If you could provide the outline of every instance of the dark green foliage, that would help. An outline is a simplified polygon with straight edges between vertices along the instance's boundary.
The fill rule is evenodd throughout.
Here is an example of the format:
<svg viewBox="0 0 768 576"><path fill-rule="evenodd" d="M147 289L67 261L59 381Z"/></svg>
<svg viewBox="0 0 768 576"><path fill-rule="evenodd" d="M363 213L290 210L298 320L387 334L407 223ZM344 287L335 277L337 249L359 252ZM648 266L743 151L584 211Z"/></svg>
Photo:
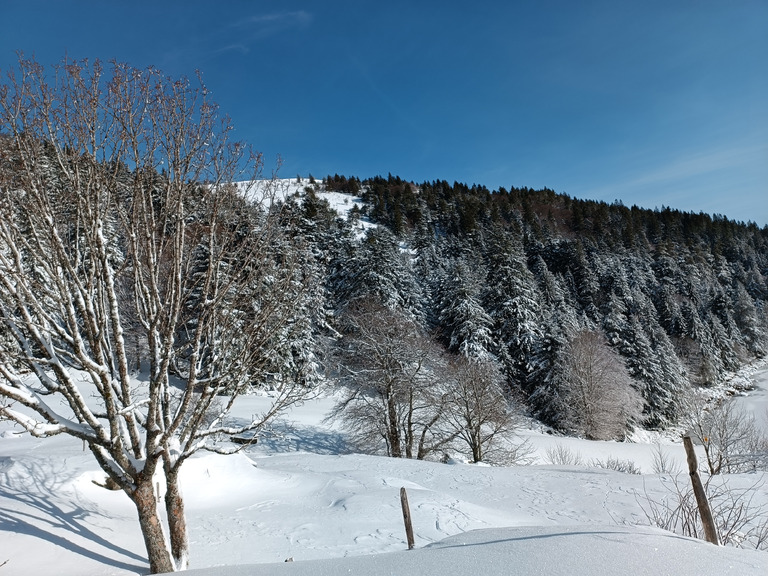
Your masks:
<svg viewBox="0 0 768 576"><path fill-rule="evenodd" d="M470 355L491 355L501 362L509 385L527 393L533 414L557 426L560 401L551 383L553 368L567 333L577 327L601 331L627 367L645 401L645 425L663 428L677 419L681 398L690 385L712 385L750 359L765 355L768 342L768 227L734 222L720 216L686 213L667 208L649 210L621 204L579 200L547 189L507 188L491 191L482 186L436 181L415 184L390 175L366 180L336 176L326 178L328 189L358 190L366 205L361 213L388 230L392 237L377 231L360 241L348 239L330 278L334 293L343 301L359 294L374 294L387 306L402 307L441 337L447 348ZM403 258L394 258L398 240Z"/></svg>
<svg viewBox="0 0 768 576"><path fill-rule="evenodd" d="M351 194L356 194L360 192L361 187L360 180L354 177L350 178L336 174L333 176L328 175L324 181L326 189L330 191L334 191L343 192Z"/></svg>

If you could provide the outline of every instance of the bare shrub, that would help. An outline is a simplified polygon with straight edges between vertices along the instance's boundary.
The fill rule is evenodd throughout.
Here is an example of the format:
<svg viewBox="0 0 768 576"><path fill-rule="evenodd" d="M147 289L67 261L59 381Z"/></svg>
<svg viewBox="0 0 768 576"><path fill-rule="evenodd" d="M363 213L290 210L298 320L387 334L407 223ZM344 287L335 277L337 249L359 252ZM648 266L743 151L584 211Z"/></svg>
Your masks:
<svg viewBox="0 0 768 576"><path fill-rule="evenodd" d="M680 465L670 457L668 453L663 450L661 444L657 442L654 445L652 467L654 474L679 474L681 471Z"/></svg>
<svg viewBox="0 0 768 576"><path fill-rule="evenodd" d="M709 474L714 475L723 473L728 474L768 469L768 439L756 424L754 416L749 415L730 400L720 400L707 403L701 400L688 401L689 416L685 424L689 430L689 434L695 442L703 447Z"/></svg>
<svg viewBox="0 0 768 576"><path fill-rule="evenodd" d="M546 448L546 462L553 465L570 466L584 466L584 461L582 456L579 452L575 452L562 444L557 444L553 447Z"/></svg>
<svg viewBox="0 0 768 576"><path fill-rule="evenodd" d="M734 488L731 480L721 475L708 477L705 487L711 510L721 542L725 545L762 550L768 550L768 505L755 502L755 496L765 487L762 480L746 488ZM705 539L704 532L693 490L685 474L678 474L662 481L668 493L658 500L651 497L646 490L638 501L651 525L685 536L701 539Z"/></svg>
<svg viewBox="0 0 768 576"><path fill-rule="evenodd" d="M496 452L495 459L499 464L509 466L513 465L524 466L532 465L535 461L535 449L528 439L522 439L516 437L505 442L502 450Z"/></svg>
<svg viewBox="0 0 768 576"><path fill-rule="evenodd" d="M631 460L624 460L613 456L609 456L604 460L595 458L589 462L589 466L595 468L600 468L612 470L623 473L640 475L642 470Z"/></svg>

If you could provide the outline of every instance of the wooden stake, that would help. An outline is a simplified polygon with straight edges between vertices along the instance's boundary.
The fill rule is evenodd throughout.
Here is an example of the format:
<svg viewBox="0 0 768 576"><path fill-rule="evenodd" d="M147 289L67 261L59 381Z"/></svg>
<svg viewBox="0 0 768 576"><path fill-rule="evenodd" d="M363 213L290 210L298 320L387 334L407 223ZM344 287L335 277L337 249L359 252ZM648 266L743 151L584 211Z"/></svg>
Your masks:
<svg viewBox="0 0 768 576"><path fill-rule="evenodd" d="M410 512L406 491L405 487L401 487L400 491L400 495L403 515L407 539L408 545L408 550L414 549L414 538Z"/></svg>
<svg viewBox="0 0 768 576"><path fill-rule="evenodd" d="M699 512L701 518L706 540L716 545L720 545L719 537L704 488L701 481L698 471L698 461L694 450L692 441L690 437L686 436L683 440L686 453L690 476Z"/></svg>

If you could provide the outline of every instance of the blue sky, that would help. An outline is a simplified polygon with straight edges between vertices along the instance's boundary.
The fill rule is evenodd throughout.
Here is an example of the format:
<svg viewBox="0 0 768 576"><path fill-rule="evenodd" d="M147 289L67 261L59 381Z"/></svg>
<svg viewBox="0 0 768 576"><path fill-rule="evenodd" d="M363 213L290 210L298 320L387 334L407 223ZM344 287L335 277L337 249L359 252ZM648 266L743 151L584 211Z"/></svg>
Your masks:
<svg viewBox="0 0 768 576"><path fill-rule="evenodd" d="M611 0L597 1L543 0L522 2L394 1L265 2L240 0L132 1L0 0L4 24L0 40L0 70L14 66L17 49L47 65L68 57L124 61L139 67L154 65L173 76L192 75L198 68L217 102L232 118L239 136L266 154L268 169L282 156L281 176L343 174L364 178L389 173L417 182L437 179L498 186L546 187L575 196L650 208L668 206L686 211L724 214L728 218L768 225L768 3L764 0Z"/></svg>

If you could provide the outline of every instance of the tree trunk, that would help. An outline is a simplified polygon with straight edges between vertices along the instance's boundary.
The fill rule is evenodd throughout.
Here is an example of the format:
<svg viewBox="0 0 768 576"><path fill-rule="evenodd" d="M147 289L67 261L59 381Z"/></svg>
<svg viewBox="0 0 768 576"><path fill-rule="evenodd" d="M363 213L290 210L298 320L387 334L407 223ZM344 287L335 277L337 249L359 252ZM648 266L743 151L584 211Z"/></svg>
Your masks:
<svg viewBox="0 0 768 576"><path fill-rule="evenodd" d="M413 458L414 435L413 424L414 396L412 389L409 393L408 411L406 421L405 440L406 458L411 459Z"/></svg>
<svg viewBox="0 0 768 576"><path fill-rule="evenodd" d="M168 518L172 556L177 570L187 570L189 562L189 548L187 534L187 530L183 498L180 491L178 481L178 470L166 471L166 485L165 504Z"/></svg>
<svg viewBox="0 0 768 576"><path fill-rule="evenodd" d="M169 551L159 515L158 515L156 498L151 477L139 483L131 496L138 513L140 526L145 543L150 566L150 573L155 574L176 571Z"/></svg>
<svg viewBox="0 0 768 576"><path fill-rule="evenodd" d="M388 422L388 428L387 432L391 455L393 457L400 458L402 454L396 406L395 400L391 396L387 398Z"/></svg>
<svg viewBox="0 0 768 576"><path fill-rule="evenodd" d="M474 463L478 463L482 461L483 454L482 453L482 441L481 432L478 428L478 430L471 430L470 433L472 454Z"/></svg>

